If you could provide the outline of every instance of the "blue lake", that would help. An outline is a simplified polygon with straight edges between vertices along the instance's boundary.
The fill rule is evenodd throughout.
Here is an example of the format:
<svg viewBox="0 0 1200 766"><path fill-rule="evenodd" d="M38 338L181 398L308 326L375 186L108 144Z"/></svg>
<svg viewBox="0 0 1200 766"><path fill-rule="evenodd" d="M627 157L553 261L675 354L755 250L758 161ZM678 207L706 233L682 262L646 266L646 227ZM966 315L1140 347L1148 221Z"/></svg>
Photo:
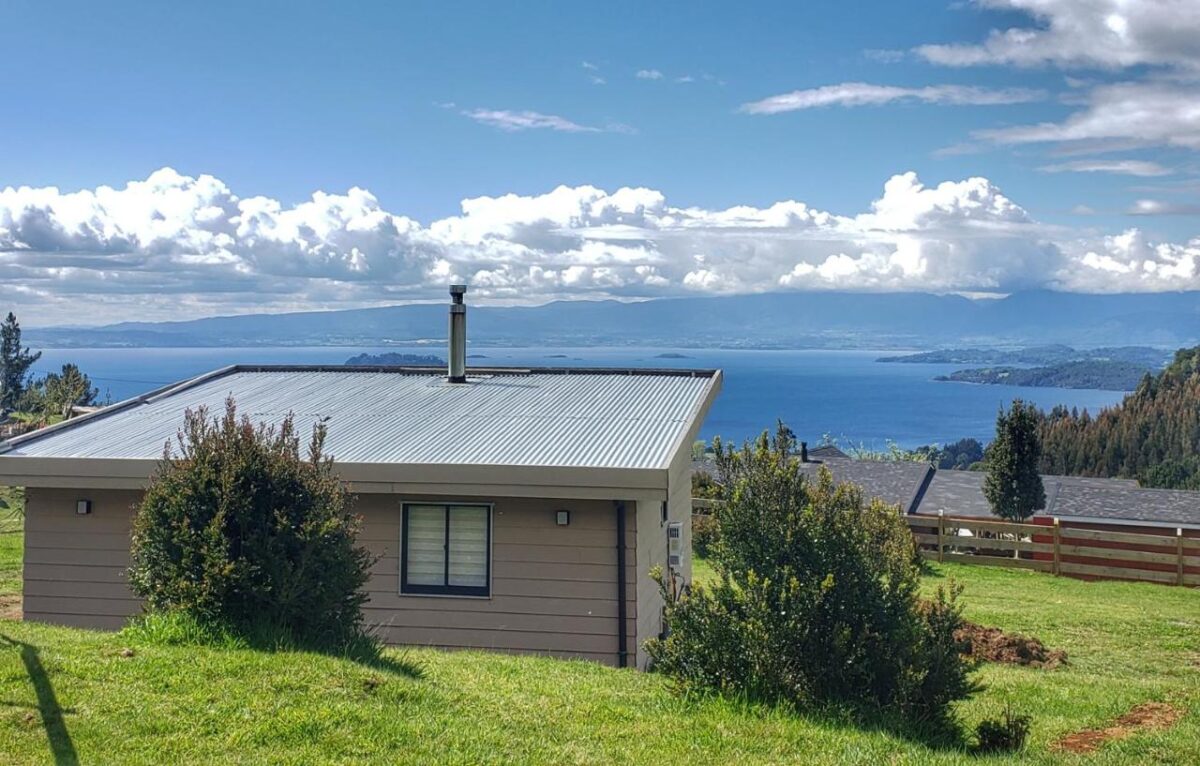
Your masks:
<svg viewBox="0 0 1200 766"><path fill-rule="evenodd" d="M991 438L997 408L1019 397L1045 408L1063 404L1094 412L1123 398L1120 392L999 386L936 382L932 377L959 369L962 365L877 363L875 358L898 351L761 350L608 348L471 348L468 366L601 366L722 368L725 385L703 428L702 436L741 440L755 435L781 417L800 437L814 443L828 433L840 442L882 448L889 439L907 447L971 436L985 440ZM442 347L399 348L325 347L47 349L34 371L40 374L74 361L115 401L233 363L289 364L339 364L359 353L393 352L444 355ZM661 353L679 353L687 358L657 358Z"/></svg>

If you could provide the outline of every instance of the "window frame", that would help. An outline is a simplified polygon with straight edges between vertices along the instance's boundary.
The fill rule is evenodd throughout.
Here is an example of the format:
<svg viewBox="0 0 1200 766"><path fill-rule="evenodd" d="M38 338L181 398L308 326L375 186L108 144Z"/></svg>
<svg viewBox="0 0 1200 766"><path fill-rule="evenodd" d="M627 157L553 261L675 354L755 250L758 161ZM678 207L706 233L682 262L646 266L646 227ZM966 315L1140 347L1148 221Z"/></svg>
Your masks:
<svg viewBox="0 0 1200 766"><path fill-rule="evenodd" d="M474 501L407 501L401 503L400 558L399 577L400 595L412 596L456 597L465 598L490 598L492 579L492 554L494 503ZM486 511L485 566L485 584L481 586L452 585L448 584L450 560L449 554L450 512L451 507L465 507L482 509ZM445 540L443 550L443 585L412 584L408 582L408 544L410 509L415 506L440 507L444 513Z"/></svg>

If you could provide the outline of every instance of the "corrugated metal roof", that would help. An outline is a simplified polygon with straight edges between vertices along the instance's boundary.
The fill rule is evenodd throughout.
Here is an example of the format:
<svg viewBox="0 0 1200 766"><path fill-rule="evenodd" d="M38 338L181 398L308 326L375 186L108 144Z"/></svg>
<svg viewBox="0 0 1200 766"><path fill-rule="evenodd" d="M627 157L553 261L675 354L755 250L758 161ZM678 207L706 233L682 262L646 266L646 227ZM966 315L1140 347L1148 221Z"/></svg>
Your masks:
<svg viewBox="0 0 1200 766"><path fill-rule="evenodd" d="M702 407L715 380L714 371L576 370L471 370L467 384L448 384L442 372L397 368L239 367L112 408L53 432L14 441L8 455L53 458L109 458L158 459L166 442L174 440L186 410L206 407L212 415L222 414L226 397L234 396L239 412L255 422L277 423L292 412L301 433L307 433L314 422L324 419L328 427L327 451L342 463L449 464L664 469Z"/></svg>

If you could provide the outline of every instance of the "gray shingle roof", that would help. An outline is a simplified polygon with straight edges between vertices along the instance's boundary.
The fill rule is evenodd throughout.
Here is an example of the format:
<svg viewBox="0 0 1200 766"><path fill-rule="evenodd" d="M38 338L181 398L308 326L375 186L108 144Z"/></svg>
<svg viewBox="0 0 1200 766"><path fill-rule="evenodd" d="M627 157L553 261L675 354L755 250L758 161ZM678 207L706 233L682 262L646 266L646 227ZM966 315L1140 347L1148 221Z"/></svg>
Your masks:
<svg viewBox="0 0 1200 766"><path fill-rule="evenodd" d="M236 367L70 422L64 428L12 441L5 457L158 459L167 440L173 440L187 410L203 406L218 415L228 395L235 398L239 411L257 422L278 422L291 411L302 434L320 419L328 423L327 451L342 463L510 465L596 468L664 469L720 379L715 371L576 370L554 369L471 369L468 384L448 384L442 370L414 368Z"/></svg>
<svg viewBox="0 0 1200 766"><path fill-rule="evenodd" d="M877 498L890 505L897 505L906 513L913 512L925 483L934 470L928 463L901 461L866 461L847 458L831 458L821 462L809 462L801 465L802 470L815 477L823 466L829 469L835 481L853 483L859 485L867 499Z"/></svg>
<svg viewBox="0 0 1200 766"><path fill-rule="evenodd" d="M800 463L800 470L815 480L822 467L828 468L836 482L848 482L860 485L867 500L877 498L890 505L899 505L904 512L912 512L927 479L934 472L930 464L918 462L899 462L861 461L843 457ZM692 462L693 471L704 471L716 477L716 465L709 459Z"/></svg>
<svg viewBox="0 0 1200 766"><path fill-rule="evenodd" d="M1200 492L1137 487L1135 482L1126 483L1107 479L1093 479L1088 482L1059 481L1053 499L1049 498L1051 481L1058 477L1047 477L1048 508L1043 515L1136 521L1171 524L1200 525Z"/></svg>
<svg viewBox="0 0 1200 766"><path fill-rule="evenodd" d="M836 481L861 485L866 498L878 498L889 504L898 505L908 513L935 515L940 511L953 516L994 518L983 492L984 473L958 470L935 470L925 463L864 461L834 458L800 465L805 473L815 476L822 466L829 468ZM1141 488L1135 480L1062 476L1043 476L1048 506L1037 515L1171 525L1200 526L1200 492ZM716 473L712 464L696 463L694 467Z"/></svg>
<svg viewBox="0 0 1200 766"><path fill-rule="evenodd" d="M1043 476L1048 506L1037 515L1175 524L1200 525L1200 492L1140 488L1135 480L1087 477ZM984 474L980 472L949 470L938 470L933 478L917 512L923 514L936 514L939 510L950 515L992 518L991 509L983 493Z"/></svg>

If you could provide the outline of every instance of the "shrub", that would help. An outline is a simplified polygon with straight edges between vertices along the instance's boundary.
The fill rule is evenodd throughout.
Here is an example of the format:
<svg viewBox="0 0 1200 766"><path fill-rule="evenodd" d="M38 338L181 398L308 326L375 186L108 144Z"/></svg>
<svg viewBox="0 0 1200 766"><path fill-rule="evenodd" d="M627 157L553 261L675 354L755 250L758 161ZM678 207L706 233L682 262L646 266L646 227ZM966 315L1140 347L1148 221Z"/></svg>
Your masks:
<svg viewBox="0 0 1200 766"><path fill-rule="evenodd" d="M692 515L692 547L695 554L703 558L707 558L711 555L716 542L719 536L719 527L715 515L710 513Z"/></svg>
<svg viewBox="0 0 1200 766"><path fill-rule="evenodd" d="M715 513L721 533L711 558L720 581L709 587L695 585L682 596L665 587L667 638L650 640L646 647L656 666L687 689L718 691L805 708L838 707L866 713L885 712L911 722L949 721L949 703L967 697L973 688L953 634L961 622L957 588L940 592L935 600L923 606L917 594L920 569L911 535L896 510L877 502L865 506L859 489L849 484L835 486L826 469L810 484L791 453L791 439L782 431L771 441L765 433L756 443L736 450L715 445L723 495Z"/></svg>
<svg viewBox="0 0 1200 766"><path fill-rule="evenodd" d="M977 725L976 732L977 740L976 751L983 753L1014 752L1023 748L1030 730L1031 716L1013 713L1007 706L1000 719L984 719Z"/></svg>
<svg viewBox="0 0 1200 766"><path fill-rule="evenodd" d="M720 496L720 488L711 474L704 470L696 470L692 472L691 485L692 497L697 498L716 498Z"/></svg>
<svg viewBox="0 0 1200 766"><path fill-rule="evenodd" d="M360 521L349 513L351 499L334 474L332 460L323 455L325 427L316 426L305 458L290 414L277 428L254 424L238 415L231 399L222 418L209 420L204 409L188 412L178 439L178 455L169 445L134 518L130 583L152 612L180 612L221 634L229 630L246 636L285 635L293 643L313 648L340 649L359 641L363 634L363 591L372 557L354 543Z"/></svg>

